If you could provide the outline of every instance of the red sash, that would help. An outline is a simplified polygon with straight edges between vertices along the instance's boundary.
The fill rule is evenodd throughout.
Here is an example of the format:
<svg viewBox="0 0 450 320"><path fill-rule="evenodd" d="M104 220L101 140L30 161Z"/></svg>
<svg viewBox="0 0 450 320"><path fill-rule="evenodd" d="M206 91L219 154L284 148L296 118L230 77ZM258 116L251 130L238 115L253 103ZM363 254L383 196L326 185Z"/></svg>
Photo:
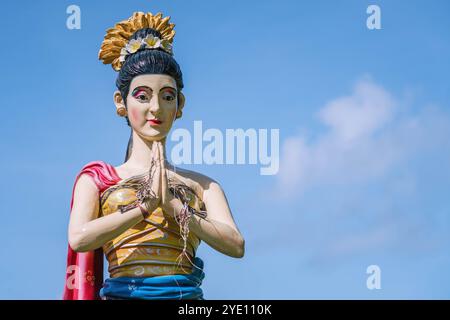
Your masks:
<svg viewBox="0 0 450 320"><path fill-rule="evenodd" d="M102 248L87 252L76 252L68 245L66 276L63 299L66 300L100 300L99 292L103 284L103 252ZM114 185L121 180L114 168L114 167L102 161L93 161L84 166L81 171L76 177L72 192L72 198L70 208L72 210L75 186L79 178L82 174L87 174L92 177L100 194L109 187Z"/></svg>

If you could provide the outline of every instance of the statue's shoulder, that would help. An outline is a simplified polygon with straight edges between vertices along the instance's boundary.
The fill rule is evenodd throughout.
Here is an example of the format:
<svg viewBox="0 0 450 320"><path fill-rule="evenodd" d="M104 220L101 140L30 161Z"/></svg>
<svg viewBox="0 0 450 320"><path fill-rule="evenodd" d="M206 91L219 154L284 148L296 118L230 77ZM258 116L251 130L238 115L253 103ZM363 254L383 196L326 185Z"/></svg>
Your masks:
<svg viewBox="0 0 450 320"><path fill-rule="evenodd" d="M93 180L98 190L102 192L107 188L117 183L120 179L115 170L114 166L102 160L95 160L87 163L82 167L77 176L76 180L83 175L90 176Z"/></svg>
<svg viewBox="0 0 450 320"><path fill-rule="evenodd" d="M202 189L206 189L212 183L218 183L214 179L201 173L194 171L180 168L176 168L176 173L184 178L189 180L195 184L198 184Z"/></svg>

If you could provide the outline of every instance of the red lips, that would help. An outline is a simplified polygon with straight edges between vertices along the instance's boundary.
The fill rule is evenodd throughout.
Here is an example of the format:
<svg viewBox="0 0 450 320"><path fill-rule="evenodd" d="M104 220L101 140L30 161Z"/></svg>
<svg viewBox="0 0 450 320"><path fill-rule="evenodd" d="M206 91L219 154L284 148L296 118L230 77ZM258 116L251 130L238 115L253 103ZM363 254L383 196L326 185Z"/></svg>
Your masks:
<svg viewBox="0 0 450 320"><path fill-rule="evenodd" d="M147 121L151 124L149 125L158 125L162 123L163 122L157 119L151 119Z"/></svg>

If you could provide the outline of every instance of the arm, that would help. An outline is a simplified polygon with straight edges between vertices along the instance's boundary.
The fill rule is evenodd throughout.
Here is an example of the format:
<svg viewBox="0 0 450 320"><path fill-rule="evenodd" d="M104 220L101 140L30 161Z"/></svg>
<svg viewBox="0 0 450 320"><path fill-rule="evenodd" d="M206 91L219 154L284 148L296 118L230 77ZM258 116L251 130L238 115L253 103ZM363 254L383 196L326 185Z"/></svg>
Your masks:
<svg viewBox="0 0 450 320"><path fill-rule="evenodd" d="M69 229L69 243L74 251L82 252L94 250L101 247L107 242L115 238L144 219L144 217L139 207L129 210L122 214L119 210L106 216L98 218L99 208L99 193L95 184L88 175L82 174L79 178L75 187L72 211L70 216ZM160 180L161 174L161 168L157 166L151 183L150 188L156 196L147 197L144 201L147 212L152 212L158 207L160 202L161 188ZM157 151L155 143L152 147L152 155ZM159 162L159 158L155 159Z"/></svg>
<svg viewBox="0 0 450 320"><path fill-rule="evenodd" d="M106 216L98 218L99 208L99 193L95 184L87 174L82 174L78 180L75 187L72 211L70 217L68 234L70 247L75 251L80 252L90 251L99 248L112 239L116 237L139 222L143 220L143 216L139 208L132 209L123 214L118 211Z"/></svg>
<svg viewBox="0 0 450 320"><path fill-rule="evenodd" d="M225 195L221 187L217 182L211 181L203 193L203 198L208 216L204 219L194 215L191 218L189 227L198 237L220 252L233 257L240 258L244 256L245 248L245 242L234 221Z"/></svg>
<svg viewBox="0 0 450 320"><path fill-rule="evenodd" d="M206 206L207 217L204 219L196 215L192 215L189 222L189 230L193 232L199 238L204 241L212 247L222 253L232 257L240 258L244 256L245 246L245 242L234 221L225 195L219 184L213 180L200 174L198 178L199 182L191 180L197 195L202 194L201 198ZM167 180L167 174L165 166L165 156L161 156L161 174L162 198L161 203L163 211L172 216L181 211L183 206L180 200L174 197L169 191ZM160 143L159 148L160 154L165 155L164 145Z"/></svg>

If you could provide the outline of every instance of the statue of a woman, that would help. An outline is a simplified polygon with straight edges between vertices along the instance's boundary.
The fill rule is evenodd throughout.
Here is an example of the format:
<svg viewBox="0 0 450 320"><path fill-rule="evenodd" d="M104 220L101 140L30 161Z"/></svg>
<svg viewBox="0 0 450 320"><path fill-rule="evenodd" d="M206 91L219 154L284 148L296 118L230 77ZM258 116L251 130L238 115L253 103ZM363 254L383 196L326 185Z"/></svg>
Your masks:
<svg viewBox="0 0 450 320"><path fill-rule="evenodd" d="M204 299L200 286L204 277L203 261L195 254L201 239L215 249L227 255L238 258L244 256L244 240L234 221L223 190L215 180L195 172L176 168L166 160L165 141L174 121L181 117L184 103L182 72L173 57L172 44L175 32L169 18L136 11L128 20L121 21L107 31L99 53L99 58L119 73L116 83L118 90L113 94L118 116L124 117L131 128L131 135L124 164L116 167L103 161L93 161L84 166L76 178L73 189L68 237L69 241L66 282L64 299ZM103 254L108 261L110 277L103 282Z"/></svg>

